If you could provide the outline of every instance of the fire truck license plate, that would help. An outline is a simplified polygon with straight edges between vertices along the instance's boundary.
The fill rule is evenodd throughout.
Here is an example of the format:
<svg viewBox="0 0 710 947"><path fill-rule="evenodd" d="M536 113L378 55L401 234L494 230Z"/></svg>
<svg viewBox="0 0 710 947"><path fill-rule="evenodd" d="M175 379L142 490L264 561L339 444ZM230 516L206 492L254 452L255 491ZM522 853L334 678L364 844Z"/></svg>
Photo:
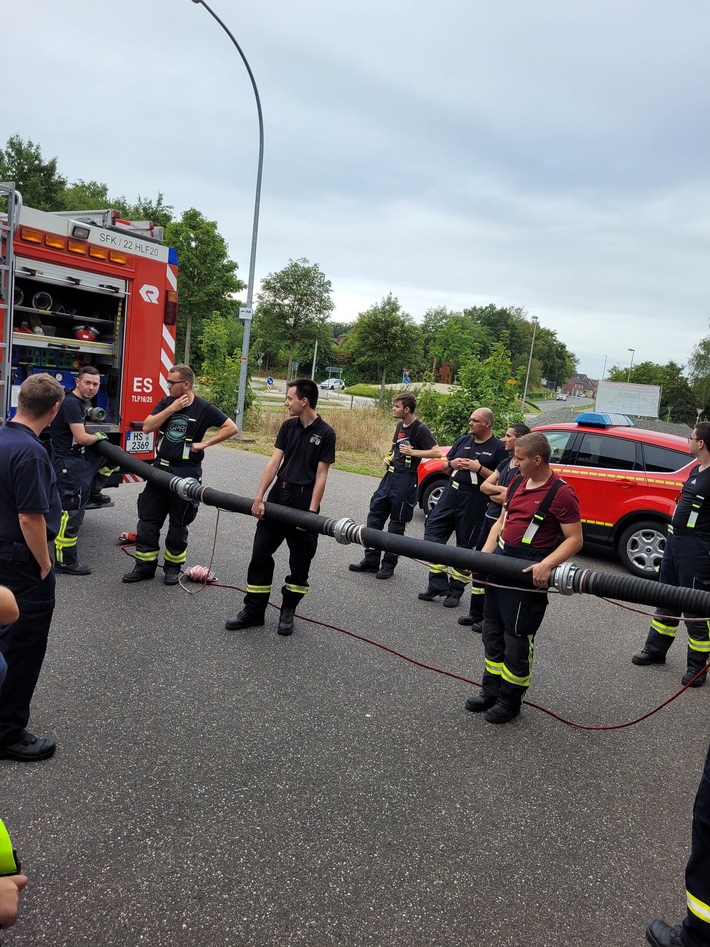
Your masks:
<svg viewBox="0 0 710 947"><path fill-rule="evenodd" d="M154 447L154 433L145 433L142 431L128 431L126 435L126 453L149 453L153 451Z"/></svg>

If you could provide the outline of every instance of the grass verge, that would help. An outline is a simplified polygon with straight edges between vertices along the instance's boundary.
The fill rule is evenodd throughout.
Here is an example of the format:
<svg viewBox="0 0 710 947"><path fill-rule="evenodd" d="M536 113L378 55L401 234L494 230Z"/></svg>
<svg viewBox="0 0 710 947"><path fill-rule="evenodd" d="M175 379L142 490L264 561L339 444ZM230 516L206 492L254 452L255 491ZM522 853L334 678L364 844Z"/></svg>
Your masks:
<svg viewBox="0 0 710 947"><path fill-rule="evenodd" d="M318 412L335 430L337 441L335 468L371 476L381 477L383 471L382 460L390 449L394 423L389 409L383 412L376 408L367 408L352 411L330 410L324 408ZM233 448L270 456L279 427L287 415L282 405L262 405L250 411L242 440L224 442Z"/></svg>

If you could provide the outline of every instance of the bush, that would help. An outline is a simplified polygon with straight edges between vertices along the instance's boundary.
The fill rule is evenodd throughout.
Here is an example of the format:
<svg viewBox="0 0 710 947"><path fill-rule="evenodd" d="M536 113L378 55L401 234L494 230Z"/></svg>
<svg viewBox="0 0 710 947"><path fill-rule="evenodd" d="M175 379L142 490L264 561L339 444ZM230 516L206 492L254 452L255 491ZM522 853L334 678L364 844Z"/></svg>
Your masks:
<svg viewBox="0 0 710 947"><path fill-rule="evenodd" d="M380 387L362 383L359 383L352 386L349 386L345 389L347 394L355 396L372 398L376 400L379 399L380 391Z"/></svg>

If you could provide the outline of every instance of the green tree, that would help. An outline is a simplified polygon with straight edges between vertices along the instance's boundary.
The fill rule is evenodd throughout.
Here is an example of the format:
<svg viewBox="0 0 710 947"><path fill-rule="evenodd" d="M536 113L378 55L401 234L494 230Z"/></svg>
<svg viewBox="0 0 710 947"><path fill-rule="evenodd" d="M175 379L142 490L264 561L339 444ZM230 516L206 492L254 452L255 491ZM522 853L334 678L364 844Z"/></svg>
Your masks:
<svg viewBox="0 0 710 947"><path fill-rule="evenodd" d="M237 403L241 361L239 350L234 344L233 319L215 310L203 321L200 348L202 355L202 379L209 390L210 400L229 416L234 416ZM251 387L247 385L245 400L245 413L252 406L253 398Z"/></svg>
<svg viewBox="0 0 710 947"><path fill-rule="evenodd" d="M297 343L312 342L324 336L329 315L335 307L331 297L331 283L321 271L317 264L311 264L304 258L296 260L291 259L285 268L275 273L271 273L262 281L257 311L259 316L259 335L256 341L262 345L261 351L272 350L279 343L288 345L288 360L287 377L291 377L291 368Z"/></svg>
<svg viewBox="0 0 710 947"><path fill-rule="evenodd" d="M688 363L689 382L692 387L697 405L707 414L710 409L710 336L706 336L699 341L692 353Z"/></svg>
<svg viewBox="0 0 710 947"><path fill-rule="evenodd" d="M61 198L67 180L57 172L57 157L43 161L40 148L30 140L24 141L17 135L11 135L4 149L0 149L0 180L7 182L14 182L20 192L26 205L41 210L50 211L63 209Z"/></svg>
<svg viewBox="0 0 710 947"><path fill-rule="evenodd" d="M543 377L547 380L548 387L561 386L565 381L576 373L578 359L569 350L566 345L558 340L556 332L543 326L538 326L536 333L533 351L533 365L531 369L531 380L538 384Z"/></svg>
<svg viewBox="0 0 710 947"><path fill-rule="evenodd" d="M192 356L198 365L202 360L201 341L203 324L214 311L237 320L239 304L235 297L245 286L236 274L237 263L229 259L227 243L218 231L216 222L207 220L200 212L193 208L182 214L181 220L168 223L165 234L165 242L176 249L178 257L178 284L179 310L177 332L177 350L183 352L184 361L189 363ZM192 352L192 338L199 340Z"/></svg>
<svg viewBox="0 0 710 947"><path fill-rule="evenodd" d="M65 210L71 211L96 210L115 206L108 194L108 185L95 181L86 181L80 179L75 182L64 187L60 197L61 207Z"/></svg>
<svg viewBox="0 0 710 947"><path fill-rule="evenodd" d="M459 373L459 384L441 404L433 425L440 443L449 443L467 431L470 414L477 407L489 407L496 416L495 431L502 432L512 423L521 422L523 418L517 399L517 382L513 377L510 353L504 341L494 343L491 354L483 359L474 356L462 364Z"/></svg>
<svg viewBox="0 0 710 947"><path fill-rule="evenodd" d="M397 299L390 294L382 302L371 307L359 316L343 343L347 355L354 365L359 377L370 381L375 377L380 383L380 400L384 402L386 380L401 380L403 368L413 372L418 371L422 361L422 331L409 314L403 312Z"/></svg>
<svg viewBox="0 0 710 947"><path fill-rule="evenodd" d="M683 374L683 367L672 361L664 365L647 361L634 365L629 375L629 367L613 366L606 377L608 381L659 386L661 390L661 397L659 407L659 417L681 423L694 424L697 418L696 405L696 395Z"/></svg>
<svg viewBox="0 0 710 947"><path fill-rule="evenodd" d="M461 366L473 355L488 347L484 329L474 320L470 316L459 313L451 313L436 331L429 345L427 352L427 363L436 364L437 368L446 362L451 363L455 376Z"/></svg>

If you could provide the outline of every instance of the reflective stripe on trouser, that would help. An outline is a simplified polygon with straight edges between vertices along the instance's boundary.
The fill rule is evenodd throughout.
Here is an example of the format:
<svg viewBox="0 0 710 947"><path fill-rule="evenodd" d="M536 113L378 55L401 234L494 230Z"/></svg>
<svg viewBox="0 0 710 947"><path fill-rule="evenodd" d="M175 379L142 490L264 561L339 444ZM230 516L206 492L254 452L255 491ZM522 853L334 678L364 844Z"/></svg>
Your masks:
<svg viewBox="0 0 710 947"><path fill-rule="evenodd" d="M485 694L513 706L519 706L531 679L535 635L543 620L547 604L547 594L535 591L524 591L507 587L491 587L486 590L483 620L483 640L485 652L485 668L482 685ZM537 561L545 556L550 550L532 550L523 550L533 554ZM510 555L517 550L506 547L506 551L496 550L497 555ZM532 559L532 555L522 555L514 558Z"/></svg>
<svg viewBox="0 0 710 947"><path fill-rule="evenodd" d="M54 540L56 561L61 564L70 564L78 562L77 543L78 533L85 516L84 508L70 511L63 510L61 516L59 530Z"/></svg>
<svg viewBox="0 0 710 947"><path fill-rule="evenodd" d="M469 612L469 616L477 623L482 621L483 615L485 591L485 587L481 585L472 578L471 581L471 596Z"/></svg>
<svg viewBox="0 0 710 947"><path fill-rule="evenodd" d="M166 547L164 555L165 563L167 565L183 565L186 560L186 550L182 550L181 552L173 552Z"/></svg>
<svg viewBox="0 0 710 947"><path fill-rule="evenodd" d="M686 947L708 947L710 943L710 747L709 747L694 805L693 813L691 853L686 867L685 878L688 913L683 923L683 942Z"/></svg>
<svg viewBox="0 0 710 947"><path fill-rule="evenodd" d="M149 550L140 550L136 549L134 553L136 561L136 565L140 567L141 571L155 573L159 556L159 549Z"/></svg>

